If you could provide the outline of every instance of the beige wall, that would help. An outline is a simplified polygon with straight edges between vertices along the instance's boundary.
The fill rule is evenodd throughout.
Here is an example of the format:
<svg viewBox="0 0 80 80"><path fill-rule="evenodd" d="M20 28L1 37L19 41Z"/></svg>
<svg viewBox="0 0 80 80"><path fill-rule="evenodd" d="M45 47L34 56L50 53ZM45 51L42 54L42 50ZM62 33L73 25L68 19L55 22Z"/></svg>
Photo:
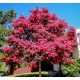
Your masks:
<svg viewBox="0 0 80 80"><path fill-rule="evenodd" d="M79 59L80 57L80 29L76 29L76 33L78 45L77 49L75 50L74 57Z"/></svg>

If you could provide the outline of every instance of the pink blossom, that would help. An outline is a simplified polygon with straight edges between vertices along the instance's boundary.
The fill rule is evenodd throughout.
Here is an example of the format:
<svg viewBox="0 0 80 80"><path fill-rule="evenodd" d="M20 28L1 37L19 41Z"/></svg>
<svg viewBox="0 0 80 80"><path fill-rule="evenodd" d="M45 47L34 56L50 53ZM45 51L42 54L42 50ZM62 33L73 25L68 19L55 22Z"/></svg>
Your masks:
<svg viewBox="0 0 80 80"><path fill-rule="evenodd" d="M74 53L75 48L77 47L77 43L76 36L75 28L69 26L68 23L63 20L59 19L56 15L57 14L50 14L49 10L46 8L38 9L38 8L34 10L30 10L31 14L29 18L24 17L26 16L20 15L20 17L14 20L12 24L14 28L12 31L11 37L10 35L7 41L7 45L9 46L5 46L3 49L3 52L9 54L6 57L5 61L8 65L9 64L13 63L17 65L17 64L21 64L24 60L22 59L27 59L27 60L29 64L32 68L37 67L36 62L39 58L41 56L40 60L46 60L51 63L53 64L56 63L60 63L60 62L64 64L65 62L65 64L69 63L73 63L74 62L72 57L70 55Z"/></svg>

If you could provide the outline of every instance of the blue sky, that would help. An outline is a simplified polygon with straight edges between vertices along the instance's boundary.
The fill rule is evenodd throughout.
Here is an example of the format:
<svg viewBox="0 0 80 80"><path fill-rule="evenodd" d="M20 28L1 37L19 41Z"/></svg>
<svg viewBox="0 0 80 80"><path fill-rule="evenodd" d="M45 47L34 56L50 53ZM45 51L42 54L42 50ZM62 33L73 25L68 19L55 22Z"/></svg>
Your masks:
<svg viewBox="0 0 80 80"><path fill-rule="evenodd" d="M69 22L67 23L71 26L74 26L76 28L80 28L80 4L76 3L71 3L73 4L69 3L53 3L49 4L48 2L48 4L42 3L44 4L36 3L24 3L26 4L22 3L24 4L18 3L13 3L15 4L11 3L13 4L9 3L7 3L3 4L5 3L0 3L0 10L6 11L10 9L14 9L17 13L17 17L19 17L20 14L22 14L28 17L29 17L30 13L29 14L29 10L34 9L38 6L40 8L44 7L48 8L51 13L55 13L59 18L63 19L67 22Z"/></svg>

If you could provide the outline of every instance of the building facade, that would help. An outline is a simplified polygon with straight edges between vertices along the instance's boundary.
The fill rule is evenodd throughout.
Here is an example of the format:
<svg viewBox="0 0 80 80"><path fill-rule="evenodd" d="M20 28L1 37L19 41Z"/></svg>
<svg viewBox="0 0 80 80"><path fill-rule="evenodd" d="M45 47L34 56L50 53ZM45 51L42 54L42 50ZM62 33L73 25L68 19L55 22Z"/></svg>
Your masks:
<svg viewBox="0 0 80 80"><path fill-rule="evenodd" d="M80 59L80 29L76 29L76 34L77 38L78 46L75 52L77 54L74 54L74 55L76 59Z"/></svg>

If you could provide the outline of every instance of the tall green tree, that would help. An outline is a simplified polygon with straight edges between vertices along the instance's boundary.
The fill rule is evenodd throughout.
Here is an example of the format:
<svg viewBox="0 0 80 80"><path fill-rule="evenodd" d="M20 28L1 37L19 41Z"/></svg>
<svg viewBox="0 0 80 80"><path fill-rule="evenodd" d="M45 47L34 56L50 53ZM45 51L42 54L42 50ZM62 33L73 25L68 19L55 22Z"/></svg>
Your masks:
<svg viewBox="0 0 80 80"><path fill-rule="evenodd" d="M3 25L9 23L10 23L14 20L16 16L16 12L15 11L11 9L11 10L6 11L8 12L2 12L4 11L0 10L0 24Z"/></svg>
<svg viewBox="0 0 80 80"><path fill-rule="evenodd" d="M1 10L0 11L0 46L4 45L6 42L6 37L11 34L10 33L10 32L12 28L11 26L11 22L16 18L16 12L15 11L11 9L12 10L7 10L9 11L5 12Z"/></svg>

